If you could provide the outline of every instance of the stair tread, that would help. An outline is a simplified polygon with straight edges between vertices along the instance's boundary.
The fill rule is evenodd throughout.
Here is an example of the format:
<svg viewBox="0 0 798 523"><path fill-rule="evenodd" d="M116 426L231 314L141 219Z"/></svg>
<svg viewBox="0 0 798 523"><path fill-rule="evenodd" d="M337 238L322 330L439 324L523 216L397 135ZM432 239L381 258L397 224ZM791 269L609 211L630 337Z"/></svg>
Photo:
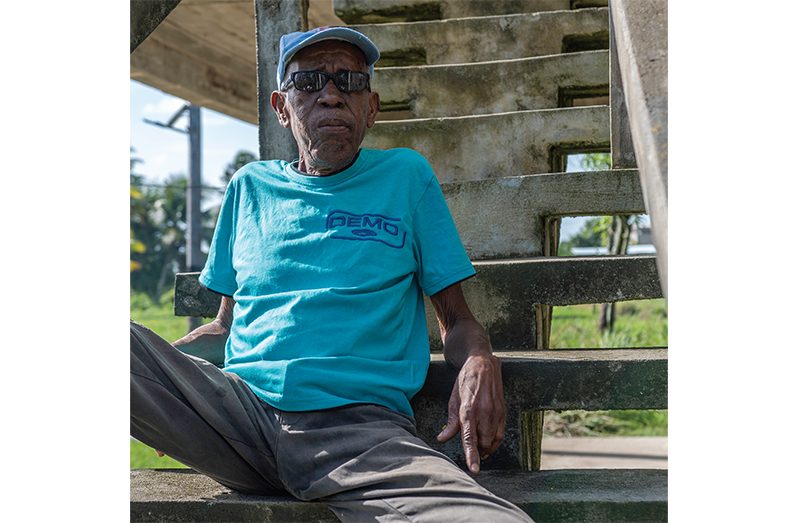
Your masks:
<svg viewBox="0 0 798 523"><path fill-rule="evenodd" d="M475 477L476 481L497 495L515 504L538 521L584 519L588 515L594 520L610 520L619 521L664 520L667 513L667 470L645 469L573 469L532 472L485 470ZM192 470L182 469L143 469L130 471L131 521L212 521L220 519L242 521L337 521L334 515L320 502L303 502L287 496L254 496L239 494Z"/></svg>

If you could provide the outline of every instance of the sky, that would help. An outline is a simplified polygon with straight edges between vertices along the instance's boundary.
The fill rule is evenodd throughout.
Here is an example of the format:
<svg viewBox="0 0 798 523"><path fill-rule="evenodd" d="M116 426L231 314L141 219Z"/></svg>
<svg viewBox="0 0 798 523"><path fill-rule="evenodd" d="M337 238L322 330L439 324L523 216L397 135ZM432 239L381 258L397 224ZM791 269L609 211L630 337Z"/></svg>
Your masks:
<svg viewBox="0 0 798 523"><path fill-rule="evenodd" d="M144 161L136 166L135 173L144 175L149 183L162 183L172 174L187 174L189 162L188 135L145 123L144 119L166 122L185 104L184 100L134 80L130 80L130 146L136 150L131 154ZM257 126L206 108L201 108L201 140L202 148L201 171L202 185L223 187L221 177L225 168L233 159L238 151L243 150L258 155L258 131ZM218 191L206 191L207 197L203 206L218 205L222 193ZM185 129L187 125L187 115L183 115L175 124L176 128Z"/></svg>

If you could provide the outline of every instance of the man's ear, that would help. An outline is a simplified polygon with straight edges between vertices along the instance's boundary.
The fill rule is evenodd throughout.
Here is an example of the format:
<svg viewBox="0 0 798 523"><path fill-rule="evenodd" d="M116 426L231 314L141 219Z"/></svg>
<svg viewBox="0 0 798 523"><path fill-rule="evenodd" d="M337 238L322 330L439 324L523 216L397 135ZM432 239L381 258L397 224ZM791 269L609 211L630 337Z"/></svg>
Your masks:
<svg viewBox="0 0 798 523"><path fill-rule="evenodd" d="M270 103L272 108L276 114L279 122L284 128L288 128L290 125L290 118L286 106L285 93L278 91L272 91L270 99Z"/></svg>
<svg viewBox="0 0 798 523"><path fill-rule="evenodd" d="M369 110L367 120L367 128L372 128L376 120L377 115L380 109L380 100L378 92L370 92L369 95Z"/></svg>

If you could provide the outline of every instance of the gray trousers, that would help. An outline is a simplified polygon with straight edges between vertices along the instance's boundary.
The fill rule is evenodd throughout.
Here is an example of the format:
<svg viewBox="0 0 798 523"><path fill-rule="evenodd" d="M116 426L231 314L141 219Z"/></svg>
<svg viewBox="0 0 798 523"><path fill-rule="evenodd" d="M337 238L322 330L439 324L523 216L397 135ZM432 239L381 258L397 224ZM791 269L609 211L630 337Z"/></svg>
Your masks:
<svg viewBox="0 0 798 523"><path fill-rule="evenodd" d="M290 494L301 500L323 501L341 521L506 522L532 521L521 509L485 490L446 456L434 450L417 437L414 419L381 406L361 404L325 410L298 412L283 412L261 401L237 375L223 371L204 360L185 355L151 331L131 321L131 436L238 492L265 495Z"/></svg>

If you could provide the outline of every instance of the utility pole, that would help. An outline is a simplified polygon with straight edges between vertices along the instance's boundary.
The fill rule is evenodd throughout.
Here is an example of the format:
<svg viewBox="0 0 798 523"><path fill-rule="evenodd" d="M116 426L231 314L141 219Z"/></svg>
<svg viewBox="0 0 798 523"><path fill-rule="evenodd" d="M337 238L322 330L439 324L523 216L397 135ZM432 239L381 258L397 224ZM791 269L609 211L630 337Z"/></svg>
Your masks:
<svg viewBox="0 0 798 523"><path fill-rule="evenodd" d="M202 235L200 200L201 202L201 115L199 106L192 104L186 104L165 123L143 119L147 123L189 135L189 173L186 192L187 214L186 221L187 225L186 234L186 271L197 272L202 269L201 251L200 247ZM187 129L179 129L174 127L175 122L188 111L188 124ZM188 328L189 332L200 326L202 319L194 317L188 317Z"/></svg>

